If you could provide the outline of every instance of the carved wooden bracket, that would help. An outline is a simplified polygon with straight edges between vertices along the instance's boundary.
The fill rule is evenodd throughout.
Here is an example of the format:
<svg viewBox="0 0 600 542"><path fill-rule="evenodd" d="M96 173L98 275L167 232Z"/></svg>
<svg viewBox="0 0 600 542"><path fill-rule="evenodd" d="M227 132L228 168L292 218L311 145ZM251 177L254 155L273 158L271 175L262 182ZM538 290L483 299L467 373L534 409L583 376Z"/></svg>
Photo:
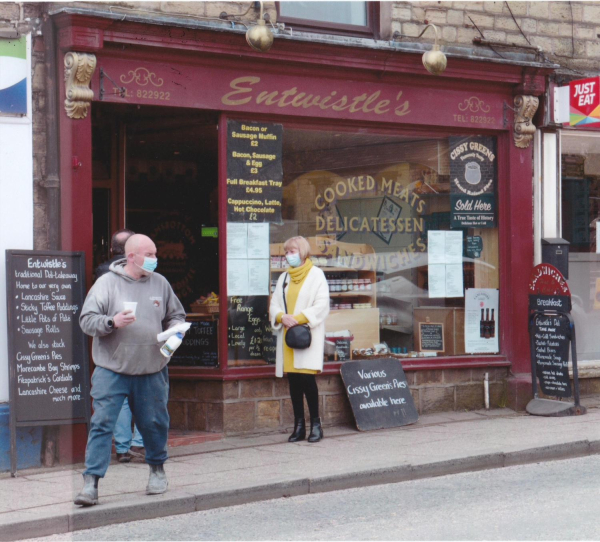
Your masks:
<svg viewBox="0 0 600 542"><path fill-rule="evenodd" d="M538 108L539 104L539 100L536 96L519 95L514 98L515 111L514 128L514 137L515 145L520 148L528 148L535 133L536 128L531 121Z"/></svg>
<svg viewBox="0 0 600 542"><path fill-rule="evenodd" d="M96 65L96 59L95 55L87 53L67 52L64 59L65 71L65 89L66 93L65 108L68 117L74 119L81 119L87 116L89 105L93 99L94 95L93 91L89 87Z"/></svg>

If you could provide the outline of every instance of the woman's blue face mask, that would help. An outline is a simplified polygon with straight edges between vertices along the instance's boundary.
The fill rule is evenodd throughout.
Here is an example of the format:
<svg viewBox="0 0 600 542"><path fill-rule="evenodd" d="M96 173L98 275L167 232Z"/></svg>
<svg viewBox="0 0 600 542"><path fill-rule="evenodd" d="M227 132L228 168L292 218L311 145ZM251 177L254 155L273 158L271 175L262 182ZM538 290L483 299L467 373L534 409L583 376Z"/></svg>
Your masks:
<svg viewBox="0 0 600 542"><path fill-rule="evenodd" d="M302 264L301 259L299 253L290 253L285 255L288 262L291 267L298 267Z"/></svg>

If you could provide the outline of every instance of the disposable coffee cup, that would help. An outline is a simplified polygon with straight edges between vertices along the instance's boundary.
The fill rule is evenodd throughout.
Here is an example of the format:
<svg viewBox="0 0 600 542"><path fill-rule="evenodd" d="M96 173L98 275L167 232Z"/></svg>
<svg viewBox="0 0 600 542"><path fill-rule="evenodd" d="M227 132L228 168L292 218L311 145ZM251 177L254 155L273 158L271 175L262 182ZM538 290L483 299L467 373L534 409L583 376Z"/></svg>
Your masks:
<svg viewBox="0 0 600 542"><path fill-rule="evenodd" d="M135 316L136 312L137 304L137 302L123 302L124 311L131 310L133 315Z"/></svg>

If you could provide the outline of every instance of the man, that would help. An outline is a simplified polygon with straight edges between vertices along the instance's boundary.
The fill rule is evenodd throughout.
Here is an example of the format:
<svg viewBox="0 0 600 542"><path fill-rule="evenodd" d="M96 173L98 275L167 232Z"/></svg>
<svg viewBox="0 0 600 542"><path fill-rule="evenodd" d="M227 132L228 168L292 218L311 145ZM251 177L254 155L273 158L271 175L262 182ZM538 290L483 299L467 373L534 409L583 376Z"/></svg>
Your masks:
<svg viewBox="0 0 600 542"><path fill-rule="evenodd" d="M143 459L145 450L144 451L143 440L135 423L134 428L132 433L132 414L128 402L127 397L124 402L115 427L114 434L116 453L118 462L129 463L134 455L135 456ZM108 272L111 264L121 260L125 259L125 242L136 233L128 229L120 229L112 235L110 249L111 259L99 265L95 273L97 279Z"/></svg>
<svg viewBox="0 0 600 542"><path fill-rule="evenodd" d="M125 258L124 251L125 244L128 238L136 232L128 229L122 229L115 232L112 236L110 250L111 258L107 261L100 264L97 268L95 272L96 279L109 272L110 265L119 260Z"/></svg>
<svg viewBox="0 0 600 542"><path fill-rule="evenodd" d="M128 239L125 246L126 260L114 262L110 267L110 272L100 278L90 290L82 308L80 324L83 331L94 338L92 352L96 368L92 377L92 395L94 410L86 451L84 478L84 487L74 500L75 504L90 506L98 503L98 480L104 476L110 461L112 434L125 397L129 397L129 403L146 447L146 461L150 467L149 481L146 490L146 494L160 494L167 490L167 480L163 465L167 458L167 445L169 418L167 409L168 395L168 359L160 354L157 334L186 320L183 307L165 278L154 272L157 264L155 243L145 235L135 234ZM123 302L137 302L136 311L123 310Z"/></svg>

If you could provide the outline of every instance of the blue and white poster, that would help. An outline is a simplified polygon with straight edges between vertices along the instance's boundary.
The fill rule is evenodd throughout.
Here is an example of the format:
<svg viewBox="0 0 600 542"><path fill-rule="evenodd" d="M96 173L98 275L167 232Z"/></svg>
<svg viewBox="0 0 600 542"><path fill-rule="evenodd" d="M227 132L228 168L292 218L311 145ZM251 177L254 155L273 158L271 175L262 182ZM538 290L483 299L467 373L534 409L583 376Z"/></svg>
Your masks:
<svg viewBox="0 0 600 542"><path fill-rule="evenodd" d="M27 115L27 81L28 73L27 50L27 41L26 36L23 36L15 40L0 40L0 115Z"/></svg>

